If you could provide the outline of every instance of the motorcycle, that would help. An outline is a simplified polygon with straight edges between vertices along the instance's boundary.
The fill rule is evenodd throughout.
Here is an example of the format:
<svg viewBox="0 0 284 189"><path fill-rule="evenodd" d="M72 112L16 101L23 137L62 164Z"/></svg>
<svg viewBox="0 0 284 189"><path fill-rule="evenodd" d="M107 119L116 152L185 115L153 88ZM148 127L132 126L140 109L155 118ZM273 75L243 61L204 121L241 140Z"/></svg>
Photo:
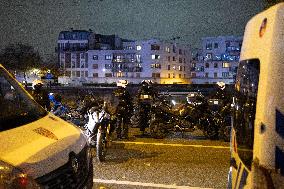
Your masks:
<svg viewBox="0 0 284 189"><path fill-rule="evenodd" d="M190 116L186 115L182 115L178 112L173 111L172 109L166 102L162 101L157 101L152 105L151 110L151 116L149 128L150 128L150 134L155 138L163 138L169 133L172 131L175 132L181 132L183 137L184 132L191 132L195 129L194 128L190 121L191 120Z"/></svg>
<svg viewBox="0 0 284 189"><path fill-rule="evenodd" d="M111 128L110 119L110 115L106 112L103 110L99 111L97 110L93 110L93 108L91 108L88 112L87 114L88 120L85 126L84 125L86 135L87 135L90 145L96 148L96 155L97 159L101 162L105 161L105 160L107 149L110 145L111 140L110 139L110 132Z"/></svg>

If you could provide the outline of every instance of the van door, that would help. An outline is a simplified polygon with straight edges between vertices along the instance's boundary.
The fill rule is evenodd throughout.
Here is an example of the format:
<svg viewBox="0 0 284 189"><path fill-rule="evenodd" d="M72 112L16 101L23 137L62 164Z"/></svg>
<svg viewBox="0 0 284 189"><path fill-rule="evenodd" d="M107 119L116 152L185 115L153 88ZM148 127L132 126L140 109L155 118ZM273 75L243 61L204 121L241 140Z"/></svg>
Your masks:
<svg viewBox="0 0 284 189"><path fill-rule="evenodd" d="M236 80L234 100L233 121L233 127L231 145L231 151L232 155L231 160L232 182L232 188L243 188L246 183L247 178L250 171L253 158L253 152L254 130L254 124L256 108L257 95L258 85L260 66L260 61L257 59L252 59L248 60L244 60L240 62L239 66Z"/></svg>

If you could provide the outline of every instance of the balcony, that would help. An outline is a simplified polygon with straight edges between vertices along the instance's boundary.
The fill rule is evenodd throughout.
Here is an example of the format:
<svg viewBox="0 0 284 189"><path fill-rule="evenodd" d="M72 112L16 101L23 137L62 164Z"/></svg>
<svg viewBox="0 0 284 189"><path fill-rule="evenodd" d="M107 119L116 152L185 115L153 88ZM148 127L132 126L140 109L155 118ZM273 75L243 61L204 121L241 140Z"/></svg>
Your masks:
<svg viewBox="0 0 284 189"><path fill-rule="evenodd" d="M88 48L86 47L71 47L73 48L69 47L61 48L56 47L55 50L55 52L67 52L82 51L88 51Z"/></svg>
<svg viewBox="0 0 284 189"><path fill-rule="evenodd" d="M120 68L114 67L113 69L112 67L112 72L142 72L143 70L143 68L141 67L130 67Z"/></svg>

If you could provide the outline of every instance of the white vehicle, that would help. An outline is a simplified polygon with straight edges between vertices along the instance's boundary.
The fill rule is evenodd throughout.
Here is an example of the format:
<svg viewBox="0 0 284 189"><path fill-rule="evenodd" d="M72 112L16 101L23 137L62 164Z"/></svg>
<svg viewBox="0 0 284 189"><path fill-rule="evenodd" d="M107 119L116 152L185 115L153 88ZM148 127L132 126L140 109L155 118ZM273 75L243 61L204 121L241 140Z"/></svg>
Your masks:
<svg viewBox="0 0 284 189"><path fill-rule="evenodd" d="M284 81L284 3L280 3L257 15L250 20L247 25L245 31L236 83L236 95L234 98L234 104L233 125L231 143L231 163L228 188L248 188L277 189L284 188L284 91L283 87Z"/></svg>
<svg viewBox="0 0 284 189"><path fill-rule="evenodd" d="M0 63L0 147L0 188L7 189L26 188L24 189L35 188L92 188L93 182L93 172L92 157L88 142L81 130L46 111L32 99L32 98L23 88L4 68Z"/></svg>

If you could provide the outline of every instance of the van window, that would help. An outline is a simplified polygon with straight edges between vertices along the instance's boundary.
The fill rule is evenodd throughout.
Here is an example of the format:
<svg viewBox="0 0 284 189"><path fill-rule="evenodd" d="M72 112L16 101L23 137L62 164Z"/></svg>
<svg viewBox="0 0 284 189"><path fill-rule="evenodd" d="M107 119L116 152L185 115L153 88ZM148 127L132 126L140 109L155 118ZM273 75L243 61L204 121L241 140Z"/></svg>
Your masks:
<svg viewBox="0 0 284 189"><path fill-rule="evenodd" d="M0 109L1 107L0 116L0 131L3 131L21 126L26 124L37 120L47 114L47 112L31 99L28 94L24 91L14 79L10 77L4 69L0 67Z"/></svg>
<svg viewBox="0 0 284 189"><path fill-rule="evenodd" d="M240 62L237 75L235 88L236 88L234 103L235 102L233 117L234 121L233 122L233 126L236 133L236 137L238 148L238 154L244 164L250 169L251 163L252 163L253 153L254 128L254 124L256 108L257 95L259 76L260 67L260 63L258 59L252 59L246 60Z"/></svg>

